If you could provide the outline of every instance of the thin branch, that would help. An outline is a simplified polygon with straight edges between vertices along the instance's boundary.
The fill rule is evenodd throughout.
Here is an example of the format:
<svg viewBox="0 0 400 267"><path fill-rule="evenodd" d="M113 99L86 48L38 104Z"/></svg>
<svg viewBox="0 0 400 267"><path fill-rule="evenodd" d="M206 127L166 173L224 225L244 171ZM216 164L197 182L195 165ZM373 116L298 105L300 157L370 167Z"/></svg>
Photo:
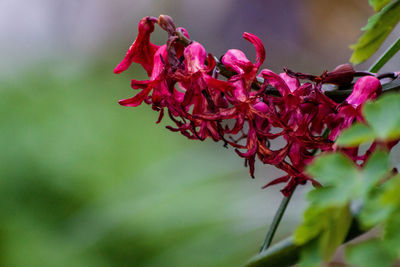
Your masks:
<svg viewBox="0 0 400 267"><path fill-rule="evenodd" d="M265 250L269 248L272 242L274 236L282 218L284 214L288 204L294 192L294 189L290 194L289 196L284 196L278 209L274 216L273 220L270 227L268 231L265 239L260 249L260 253Z"/></svg>
<svg viewBox="0 0 400 267"><path fill-rule="evenodd" d="M300 258L301 250L308 244L299 245L295 244L293 235L277 243L266 250L257 255L252 258L247 262L246 267L275 267L290 266L296 264ZM350 229L345 240L347 242L364 233L364 231L359 228L359 225L355 218L353 220Z"/></svg>
<svg viewBox="0 0 400 267"><path fill-rule="evenodd" d="M400 49L400 38L399 38L381 57L376 61L370 69L369 71L375 73L379 71Z"/></svg>

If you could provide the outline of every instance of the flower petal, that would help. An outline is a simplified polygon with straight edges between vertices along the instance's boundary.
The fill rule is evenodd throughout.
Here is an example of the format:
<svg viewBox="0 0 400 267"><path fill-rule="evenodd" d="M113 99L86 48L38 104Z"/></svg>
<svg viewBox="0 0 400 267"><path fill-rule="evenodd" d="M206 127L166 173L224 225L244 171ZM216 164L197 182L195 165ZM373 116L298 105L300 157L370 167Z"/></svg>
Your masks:
<svg viewBox="0 0 400 267"><path fill-rule="evenodd" d="M359 79L354 86L353 92L351 94L346 100L349 104L356 108L357 107L361 105L368 100L372 100L379 96L382 91L382 87L380 81L376 78L372 76L366 76Z"/></svg>
<svg viewBox="0 0 400 267"><path fill-rule="evenodd" d="M287 73L283 72L285 73L280 73L279 75L284 81L288 87L290 91L291 92L293 93L295 91L300 87L300 83L298 79L290 76Z"/></svg>
<svg viewBox="0 0 400 267"><path fill-rule="evenodd" d="M288 95L291 91L290 89L284 80L278 75L270 70L266 69L263 69L260 74L259 76L260 76L264 79L264 83L267 83L271 85L277 89L282 96L284 96Z"/></svg>
<svg viewBox="0 0 400 267"><path fill-rule="evenodd" d="M158 46L151 43L150 40L150 36L154 29L154 25L157 21L157 18L151 17L144 17L140 22L138 26L138 36L134 42L128 50L124 58L114 70L114 73L118 74L128 69L133 62L141 64L143 68L147 71L148 75L150 76L153 66L153 58Z"/></svg>
<svg viewBox="0 0 400 267"><path fill-rule="evenodd" d="M184 51L185 64L186 68L189 73L195 73L202 70L206 69L205 62L207 55L207 54L204 48L201 44L197 42L193 42L193 43L186 47Z"/></svg>
<svg viewBox="0 0 400 267"><path fill-rule="evenodd" d="M256 50L256 60L255 65L257 68L261 66L263 63L265 59L265 49L263 45L261 40L255 35L247 32L246 31L243 35L244 38L253 44Z"/></svg>

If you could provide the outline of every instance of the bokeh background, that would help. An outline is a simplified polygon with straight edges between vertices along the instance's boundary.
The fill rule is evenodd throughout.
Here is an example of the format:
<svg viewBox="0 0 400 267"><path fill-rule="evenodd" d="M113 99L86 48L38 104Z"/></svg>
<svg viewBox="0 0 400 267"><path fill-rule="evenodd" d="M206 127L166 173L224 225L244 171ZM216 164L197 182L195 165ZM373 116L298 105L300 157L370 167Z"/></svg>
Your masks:
<svg viewBox="0 0 400 267"><path fill-rule="evenodd" d="M348 61L351 52L348 46L356 41L372 10L365 0L316 0L294 1L286 0L250 1L230 0L210 1L182 0L166 1L144 0L29 0L0 0L0 266L240 266L257 252L281 198L279 185L262 191L261 186L280 174L273 168L257 165L255 181L251 179L241 160L233 151L211 141L194 142L164 128L168 123L167 119L160 125L156 125L157 114L148 107L128 108L119 106L117 100L131 96L130 78L144 79L144 72L135 66L122 75L114 75L112 71L136 36L138 22L143 16L165 14L173 16L177 25L186 27L192 38L202 43L208 51L219 57L229 48L244 49L251 59L255 55L252 46L240 37L244 31L255 33L263 40L267 51L267 59L264 66L278 72L285 66L297 71L317 73ZM304 195L308 187L297 190L278 232L277 240L289 235L301 218L301 213L305 206ZM161 44L166 36L161 30L155 30L153 41ZM400 68L398 55L386 68ZM365 69L374 59L356 68Z"/></svg>

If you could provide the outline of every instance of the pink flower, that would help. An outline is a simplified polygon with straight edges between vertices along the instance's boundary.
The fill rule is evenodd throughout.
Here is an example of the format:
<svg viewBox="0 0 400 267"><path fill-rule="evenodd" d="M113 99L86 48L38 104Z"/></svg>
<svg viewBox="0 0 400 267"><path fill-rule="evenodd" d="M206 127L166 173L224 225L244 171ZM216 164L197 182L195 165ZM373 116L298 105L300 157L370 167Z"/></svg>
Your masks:
<svg viewBox="0 0 400 267"><path fill-rule="evenodd" d="M368 100L372 100L377 98L381 93L382 91L382 87L380 81L376 78L372 76L366 76L359 79L354 86L354 88L350 96L346 98L346 102L351 105L355 108L357 108Z"/></svg>
<svg viewBox="0 0 400 267"><path fill-rule="evenodd" d="M371 76L362 77L356 82L352 94L342 103L337 103L327 97L321 89L323 83L332 83L340 86L351 84L355 73L351 65L347 64L341 65L331 72L325 71L319 76L295 72L285 69L284 73L277 74L267 69L259 70L265 59L265 49L260 39L251 33L244 33L243 37L254 45L256 52L256 62L251 62L241 50L231 49L226 52L221 61L225 68L236 73L227 80L219 79L218 74L219 65L200 43L190 41L186 48L178 39L179 32L188 38L188 34L184 28L175 28L172 18L164 15L159 18L158 23L168 34L168 39L165 44L159 47L149 42L157 19L150 17L143 18L139 24L139 34L123 60L113 72L119 73L127 69L132 62L141 64L150 76L148 80L140 81L133 79L131 83L132 88L141 91L131 98L120 100L121 105L133 107L145 103L151 105L154 110L159 112L158 124L166 112L174 125L166 127L172 131L178 132L190 139L203 140L210 138L215 141L223 141L224 145L233 147L238 155L244 159L251 176L255 176L255 163L257 159L262 163L273 165L284 172L283 176L272 180L265 187L281 183L287 183L281 191L285 195L289 195L298 184L304 184L309 181L315 186L320 186L318 182L304 174L305 167L314 157L315 151L330 151L336 149L334 142L340 132L357 120L364 120L360 111L365 102L376 98L382 90L379 80ZM365 161L374 149L373 145L364 155L358 155L358 148L341 149L355 161ZM279 137L285 142L280 149L271 149L271 141ZM257 84L257 75L265 80L263 84ZM302 84L300 80L311 81ZM322 133L330 132L328 137ZM276 95L270 94L272 89Z"/></svg>
<svg viewBox="0 0 400 267"><path fill-rule="evenodd" d="M328 139L335 140L342 130L350 127L352 123L356 120L363 120L362 116L361 111L362 106L366 101L376 99L380 95L382 91L382 87L380 81L376 78L372 76L366 76L357 80L354 86L352 93L347 97L345 102L338 106L338 110L337 115L335 115L331 125L332 129Z"/></svg>
<svg viewBox="0 0 400 267"><path fill-rule="evenodd" d="M148 96L154 88L155 93L153 99L156 104L160 104L163 93L167 92L168 95L169 93L166 82L164 78L164 63L167 59L166 45L162 45L157 51L154 56L154 64L151 66L152 70L150 80L142 81L132 80L131 85L133 89L141 89L143 90L133 97L132 98L120 100L119 103L124 106L128 106L133 107L140 105Z"/></svg>
<svg viewBox="0 0 400 267"><path fill-rule="evenodd" d="M138 26L138 35L136 39L128 50L124 58L120 64L114 69L114 73L118 74L128 69L133 62L141 64L143 68L147 71L148 75L150 75L152 71L154 54L158 48L158 46L151 43L150 40L150 36L154 29L154 25L157 21L157 18L148 16L143 18L140 22Z"/></svg>

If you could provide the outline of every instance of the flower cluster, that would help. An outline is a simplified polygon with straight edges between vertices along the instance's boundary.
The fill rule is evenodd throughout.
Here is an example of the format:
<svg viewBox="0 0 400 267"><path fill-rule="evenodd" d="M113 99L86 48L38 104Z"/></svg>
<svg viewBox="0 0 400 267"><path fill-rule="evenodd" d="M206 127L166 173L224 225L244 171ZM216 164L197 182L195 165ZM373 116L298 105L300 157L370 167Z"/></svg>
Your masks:
<svg viewBox="0 0 400 267"><path fill-rule="evenodd" d="M190 139L203 140L210 138L216 141L221 141L227 146L233 147L238 155L243 158L250 171L250 175L254 178L254 166L256 158L264 164L274 165L285 172L284 176L275 179L264 187L282 182L287 184L282 190L283 195L289 195L296 186L311 181L315 186L320 184L304 173L304 168L313 158L316 151L329 151L335 149L334 142L341 130L348 127L356 120L362 120L361 107L365 101L376 98L382 90L379 80L372 76L364 76L356 81L352 94L339 104L326 96L321 88L324 83L336 84L340 86L352 84L355 72L349 64L339 66L331 72L325 71L320 77L286 70L278 75L269 69L259 70L265 59L265 50L260 38L250 33L244 33L242 37L254 45L257 54L255 62L251 62L241 50L230 49L223 55L221 62L207 52L201 44L190 40L187 31L183 28L176 28L170 17L161 15L159 19L152 17L146 17L141 20L138 27L138 35L122 62L113 71L119 73L126 70L132 63L139 63L149 75L149 80L140 81L133 79L131 83L132 88L140 90L136 95L128 99L120 100L120 105L133 107L145 103L151 105L154 110L159 112L158 124L162 119L166 111L174 125L166 127L175 132L179 132ZM165 45L158 46L150 42L150 36L155 28L156 23L169 34ZM365 160L370 151L360 156L357 148L343 150L355 160ZM271 149L271 141L279 138L285 144L279 149ZM222 70L229 73L226 78L221 75Z"/></svg>

